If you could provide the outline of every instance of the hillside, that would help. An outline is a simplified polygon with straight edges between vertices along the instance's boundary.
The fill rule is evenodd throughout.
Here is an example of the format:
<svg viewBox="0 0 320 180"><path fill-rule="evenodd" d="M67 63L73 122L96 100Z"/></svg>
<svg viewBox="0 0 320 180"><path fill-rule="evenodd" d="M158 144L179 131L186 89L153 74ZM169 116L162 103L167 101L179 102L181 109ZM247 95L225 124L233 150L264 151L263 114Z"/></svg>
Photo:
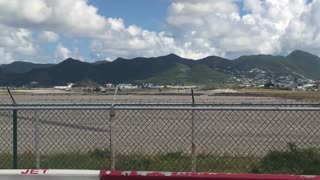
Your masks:
<svg viewBox="0 0 320 180"><path fill-rule="evenodd" d="M204 87L208 86L213 87L227 86L231 84L240 84L251 83L262 84L267 81L276 79L280 77L289 81L300 79L312 79L316 80L320 79L320 58L307 52L299 51L295 51L287 56L258 55L246 56L242 56L235 60L231 60L215 56L210 56L196 61L180 57L174 54L170 54L166 56L147 58L138 57L133 59L127 59L119 58L112 62L104 61L89 63L69 58L58 64L37 64L21 62L16 62L6 65L0 65L0 85L5 86L9 85L22 86L36 80L41 86L46 87L57 85L63 85L70 82L79 83L89 82L101 84L112 83L152 83L161 85L170 84L183 84L187 85L194 84Z"/></svg>
<svg viewBox="0 0 320 180"><path fill-rule="evenodd" d="M38 64L27 62L20 61L16 61L9 64L0 65L0 70L1 70L6 73L25 73L30 71L34 69L50 67L51 66L53 66L53 64Z"/></svg>
<svg viewBox="0 0 320 180"><path fill-rule="evenodd" d="M286 57L287 65L296 72L309 78L316 79L320 79L320 68L319 70L320 64L320 59L319 57L303 51L298 50L293 52Z"/></svg>

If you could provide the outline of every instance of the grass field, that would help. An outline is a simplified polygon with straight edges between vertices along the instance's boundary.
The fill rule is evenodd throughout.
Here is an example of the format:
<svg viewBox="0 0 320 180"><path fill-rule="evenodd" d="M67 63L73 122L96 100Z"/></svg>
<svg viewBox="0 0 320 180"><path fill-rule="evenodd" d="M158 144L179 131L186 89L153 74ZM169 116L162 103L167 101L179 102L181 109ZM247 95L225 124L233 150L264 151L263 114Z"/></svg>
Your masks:
<svg viewBox="0 0 320 180"><path fill-rule="evenodd" d="M300 91L274 90L275 89L237 89L235 93L226 93L220 94L213 90L195 90L196 95L195 98L197 104L204 103L278 103L314 102L320 102L320 92ZM103 93L96 93L70 92L48 89L44 89L42 90L13 90L12 92L15 99L18 103L42 103L40 104L49 103L113 103L113 92ZM133 103L137 104L142 103L191 103L191 99L190 92L186 90L167 90L160 92L157 90L145 90L143 91L126 91L120 92L116 99L116 103ZM0 103L10 103L12 102L6 90L0 90Z"/></svg>
<svg viewBox="0 0 320 180"><path fill-rule="evenodd" d="M320 102L320 92L304 91L292 91L282 90L264 89L241 89L237 91L241 94L249 96L264 97L270 97L286 99L291 99L304 102Z"/></svg>
<svg viewBox="0 0 320 180"><path fill-rule="evenodd" d="M197 172L241 173L251 173L286 174L320 175L320 153L319 148L298 149L294 144L289 143L287 151L277 151L279 150L270 151L263 157L253 157L249 156L243 157L241 156L219 155L200 154L197 156L196 167ZM176 152L172 153L158 154L149 156L142 154L118 154L116 161L116 170L164 171L187 172L191 170L191 156L180 152ZM88 153L64 153L45 155L40 156L40 167L43 169L110 169L110 151L97 149ZM35 168L35 155L31 153L24 153L19 155L18 168L23 169ZM0 169L8 169L12 167L12 156L8 154L0 154Z"/></svg>
<svg viewBox="0 0 320 180"><path fill-rule="evenodd" d="M95 103L112 103L114 97L112 94L86 93L65 93L65 91L58 93L50 93L48 94L44 92L40 93L30 93L17 91L12 91L14 97L17 103L38 103L42 104L49 103L74 103L78 104ZM128 103L130 104L157 103L161 104L166 103L192 103L191 93L189 91L185 91L177 92L179 91L165 92L156 92L144 91L142 92L121 92L116 98L115 104ZM215 104L224 103L291 103L295 103L296 100L279 98L273 96L272 94L268 93L268 97L262 93L258 94L260 95L243 96L245 92L239 91L241 92L235 94L229 93L228 96L222 96L216 93L216 91L195 91L195 100L196 104L207 103L217 103ZM7 92L2 92L0 95L0 104L5 103L12 103L11 99ZM241 96L238 95L242 92ZM251 94L254 92L250 92Z"/></svg>
<svg viewBox="0 0 320 180"><path fill-rule="evenodd" d="M124 154L117 154L116 167L117 170L136 170L155 171L153 170L162 171L169 171L186 172L191 171L191 157L181 152L174 153L160 154L154 155L132 154L128 155ZM65 153L46 155L41 155L40 167L50 169L110 169L110 158L106 155L95 152L89 153ZM236 172L240 173L251 172L253 168L257 166L260 159L255 157L248 157L220 156L201 154L197 156L197 172ZM22 169L27 168L35 168L35 155L31 153L24 153L19 156L18 168ZM12 156L5 154L0 154L0 169L12 168Z"/></svg>

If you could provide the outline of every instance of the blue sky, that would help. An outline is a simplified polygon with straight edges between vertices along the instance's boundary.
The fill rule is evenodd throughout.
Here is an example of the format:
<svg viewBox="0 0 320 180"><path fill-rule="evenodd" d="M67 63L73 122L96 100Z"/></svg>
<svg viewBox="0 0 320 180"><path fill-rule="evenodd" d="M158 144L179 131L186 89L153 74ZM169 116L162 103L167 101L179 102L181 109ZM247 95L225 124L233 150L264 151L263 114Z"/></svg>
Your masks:
<svg viewBox="0 0 320 180"><path fill-rule="evenodd" d="M165 22L167 11L167 9L172 1L170 0L110 0L89 0L88 3L96 7L99 9L98 13L106 17L112 17L121 18L125 20L125 25L130 25L134 24L138 25L144 29L155 31L162 31L165 27ZM87 60L91 58L88 45L90 44L87 39L80 39L78 45L79 43L79 48L83 53ZM70 49L73 45L68 42L70 40L66 40L64 44L66 44Z"/></svg>
<svg viewBox="0 0 320 180"><path fill-rule="evenodd" d="M89 4L99 7L99 14L108 17L118 17L124 19L126 25L136 24L140 26L145 29L156 31L160 31L164 28L165 24L164 25L167 12L167 9L172 1L170 0L89 0Z"/></svg>
<svg viewBox="0 0 320 180"><path fill-rule="evenodd" d="M57 0L53 1L41 0L12 0L0 2L0 64L21 60L33 62L59 62L70 57L90 62L101 60L113 60L119 57L128 58L141 57L154 57L174 53L183 57L197 60L212 55L233 59L242 55L263 54L286 55L297 49L304 50L320 56L320 23L317 19L320 15L320 0L192 0Z"/></svg>

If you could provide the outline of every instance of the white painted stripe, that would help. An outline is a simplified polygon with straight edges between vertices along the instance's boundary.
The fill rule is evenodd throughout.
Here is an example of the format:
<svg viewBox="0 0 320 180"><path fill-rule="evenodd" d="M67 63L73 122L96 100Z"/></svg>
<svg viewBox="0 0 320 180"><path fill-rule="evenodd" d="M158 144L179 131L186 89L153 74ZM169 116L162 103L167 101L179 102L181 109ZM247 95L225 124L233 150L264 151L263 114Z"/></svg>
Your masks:
<svg viewBox="0 0 320 180"><path fill-rule="evenodd" d="M68 170L47 169L49 170L43 169L38 170L36 169L24 169L16 170L9 169L5 170L0 170L0 179L3 180L99 180L100 175L100 171L98 170Z"/></svg>

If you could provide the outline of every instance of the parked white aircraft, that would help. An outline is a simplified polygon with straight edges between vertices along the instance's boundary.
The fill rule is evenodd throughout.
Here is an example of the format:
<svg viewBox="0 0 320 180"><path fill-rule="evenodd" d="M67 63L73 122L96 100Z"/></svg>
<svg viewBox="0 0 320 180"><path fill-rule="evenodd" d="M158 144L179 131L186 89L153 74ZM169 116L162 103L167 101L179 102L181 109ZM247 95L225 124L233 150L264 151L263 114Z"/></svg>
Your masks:
<svg viewBox="0 0 320 180"><path fill-rule="evenodd" d="M136 86L138 85L134 86L130 84L120 84L118 85L119 89L138 89L138 86Z"/></svg>
<svg viewBox="0 0 320 180"><path fill-rule="evenodd" d="M174 86L170 85L167 85L167 88L178 89L195 89L198 87L196 86L182 86L178 85Z"/></svg>
<svg viewBox="0 0 320 180"><path fill-rule="evenodd" d="M52 88L56 89L70 91L71 90L73 85L75 84L73 83L68 83L68 86L55 86Z"/></svg>

